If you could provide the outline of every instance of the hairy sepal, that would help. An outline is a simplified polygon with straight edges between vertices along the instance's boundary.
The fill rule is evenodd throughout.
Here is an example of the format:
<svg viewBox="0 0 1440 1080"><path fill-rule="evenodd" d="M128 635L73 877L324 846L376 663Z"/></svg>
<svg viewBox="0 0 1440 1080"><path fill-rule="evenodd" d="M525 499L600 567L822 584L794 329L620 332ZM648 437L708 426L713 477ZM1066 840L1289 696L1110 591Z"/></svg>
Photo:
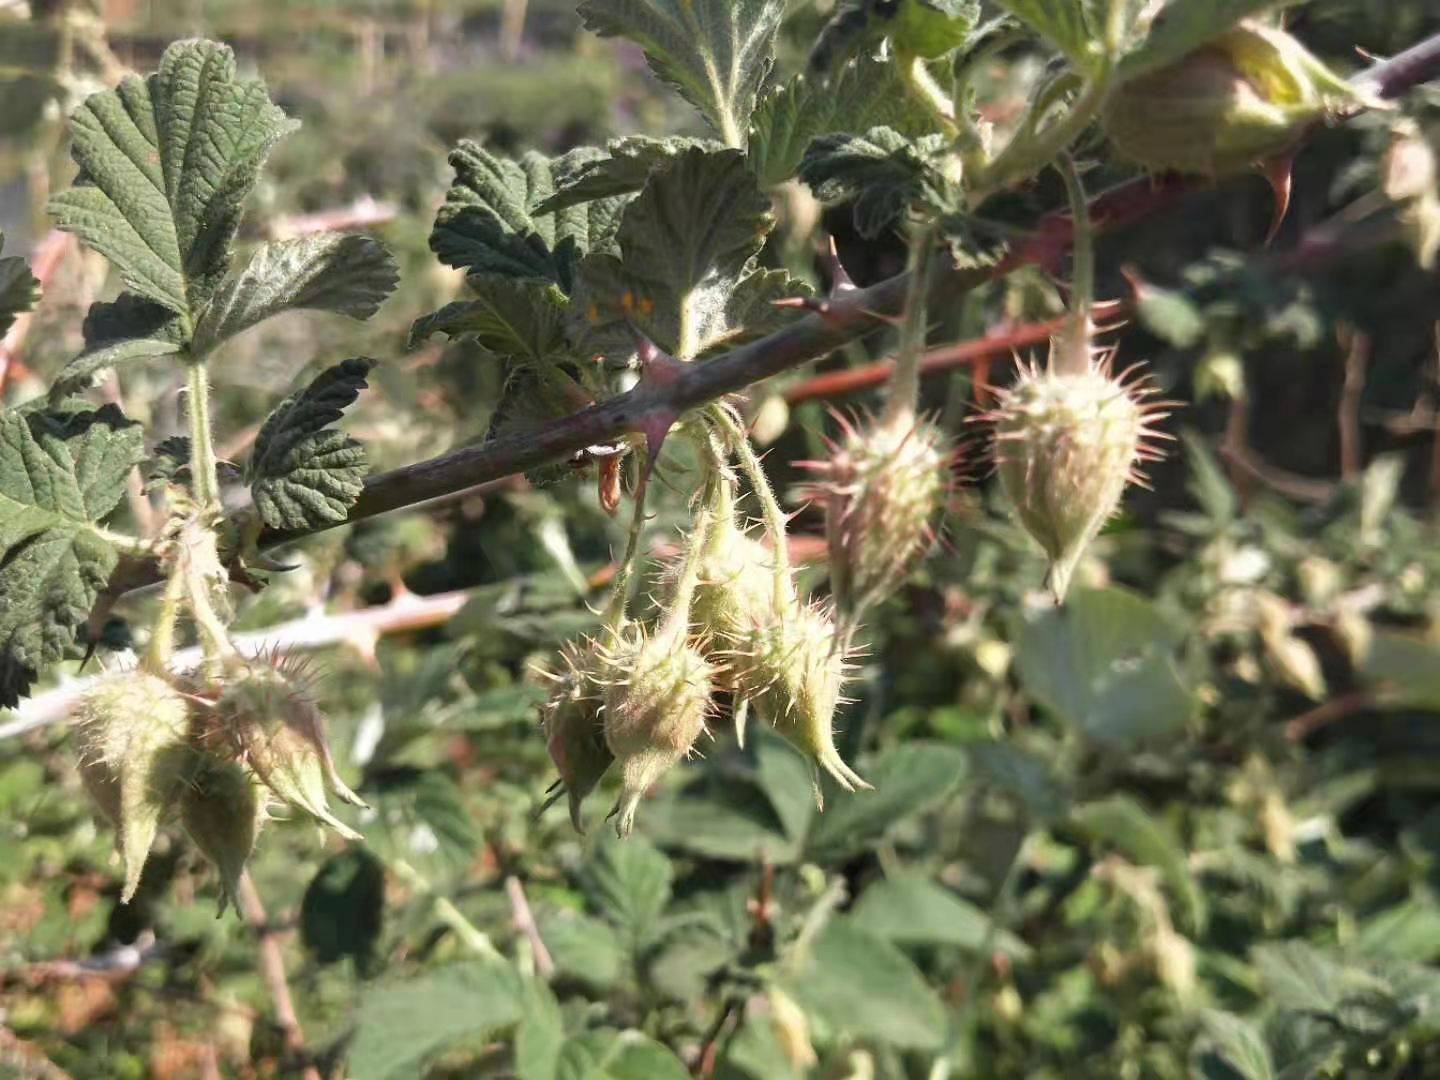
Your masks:
<svg viewBox="0 0 1440 1080"><path fill-rule="evenodd" d="M553 688L541 711L541 724L548 751L559 773L559 790L547 801L546 806L563 795L567 797L571 821L577 832L584 832L581 814L583 801L595 788L614 761L614 755L605 739L601 715L605 697L606 660L601 644L594 638L578 643L567 643L562 650L559 671L551 675Z"/></svg>
<svg viewBox="0 0 1440 1080"><path fill-rule="evenodd" d="M618 834L623 837L631 832L637 807L646 792L675 764L687 757L706 728L716 676L716 667L681 629L668 626L652 637L635 630L617 642L607 657L608 670L604 709L604 735L607 746L620 766L622 789L612 813Z"/></svg>
<svg viewBox="0 0 1440 1080"><path fill-rule="evenodd" d="M364 801L344 784L336 770L326 734L327 721L301 679L286 670L288 664L260 658L224 688L215 706L216 732L209 738L229 747L236 759L245 763L279 800L308 814L350 841L362 837L330 811L327 792L354 806L365 807Z"/></svg>
<svg viewBox="0 0 1440 1080"><path fill-rule="evenodd" d="M267 816L269 792L250 770L235 762L205 758L196 769L180 798L180 819L188 835L200 850L215 866L221 878L221 891L217 916L223 914L228 903L234 903L240 878L250 857Z"/></svg>
<svg viewBox="0 0 1440 1080"><path fill-rule="evenodd" d="M122 902L128 903L135 893L160 824L173 812L189 777L195 756L189 740L191 715L185 698L162 677L137 672L105 677L82 696L75 715L80 745L79 765L83 783L100 808L114 824L124 872Z"/></svg>

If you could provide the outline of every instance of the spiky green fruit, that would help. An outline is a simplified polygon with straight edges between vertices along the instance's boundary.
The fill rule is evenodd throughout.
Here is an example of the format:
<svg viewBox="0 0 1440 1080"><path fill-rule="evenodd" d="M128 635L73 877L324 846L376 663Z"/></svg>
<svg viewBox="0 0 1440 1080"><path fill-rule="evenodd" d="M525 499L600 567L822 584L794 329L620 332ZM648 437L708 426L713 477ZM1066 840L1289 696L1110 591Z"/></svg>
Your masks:
<svg viewBox="0 0 1440 1080"><path fill-rule="evenodd" d="M932 424L906 413L887 419L865 419L846 428L829 461L818 465L823 478L815 490L825 509L830 565L836 592L857 609L886 598L899 588L934 543L936 522L944 506L950 487L951 454L945 434Z"/></svg>
<svg viewBox="0 0 1440 1080"><path fill-rule="evenodd" d="M81 697L75 713L80 747L79 762L82 780L99 807L114 824L125 877L121 901L128 903L137 889L149 853L161 822L173 811L188 778L195 754L190 742L190 710L185 698L165 679L142 671L103 677Z"/></svg>
<svg viewBox="0 0 1440 1080"><path fill-rule="evenodd" d="M223 914L227 903L234 903L239 879L249 859L267 816L268 791L250 771L237 763L206 756L199 764L180 797L180 820L186 831L198 848L217 867L222 883L218 914Z"/></svg>
<svg viewBox="0 0 1440 1080"><path fill-rule="evenodd" d="M583 832L581 809L583 801L595 788L615 758L606 741L601 716L605 695L606 662L599 643L592 638L579 644L567 643L562 649L559 672L552 675L554 686L541 711L541 724L549 753L558 770L560 787L546 805L563 795L567 796L572 824L578 832Z"/></svg>
<svg viewBox="0 0 1440 1080"><path fill-rule="evenodd" d="M621 768L622 790L611 815L616 817L617 833L623 837L631 831L639 801L663 774L688 755L705 730L717 668L682 632L668 627L651 638L636 630L616 643L607 656L608 672L604 708L604 740Z"/></svg>
<svg viewBox="0 0 1440 1080"><path fill-rule="evenodd" d="M1160 415L1142 401L1149 389L1111 376L1107 362L1088 362L1083 370L1071 373L1025 368L1012 388L1001 392L999 407L994 411L996 460L1002 485L1023 525L1051 560L1048 583L1058 603L1064 599L1075 568L1084 552L1117 508L1129 482L1140 479L1139 463L1156 455L1146 443L1149 421Z"/></svg>
<svg viewBox="0 0 1440 1080"><path fill-rule="evenodd" d="M844 790L869 789L870 785L843 761L835 745L833 726L846 675L845 647L833 620L823 608L796 603L775 617L752 624L730 644L730 660L736 694L749 701L759 717L800 750L816 770L824 769ZM817 770L815 788L817 803L822 802Z"/></svg>
<svg viewBox="0 0 1440 1080"><path fill-rule="evenodd" d="M1167 66L1123 83L1110 97L1101 117L1106 133L1119 151L1149 169L1221 176L1239 172L1291 148L1309 124L1331 112L1353 106L1371 104L1281 29L1248 21Z"/></svg>
<svg viewBox="0 0 1440 1080"><path fill-rule="evenodd" d="M745 531L732 514L718 515L706 539L698 562L697 580L690 608L691 624L706 629L710 642L722 642L741 632L755 620L768 619L774 611L776 596L775 554L771 549ZM782 593L793 602L796 594L792 583L785 581Z"/></svg>
<svg viewBox="0 0 1440 1080"><path fill-rule="evenodd" d="M365 807L364 801L344 784L336 769L326 733L327 719L290 663L261 657L225 686L214 707L214 724L210 737L229 747L237 759L245 763L278 799L311 815L346 839L359 840L361 836L329 811L327 792L354 806Z"/></svg>

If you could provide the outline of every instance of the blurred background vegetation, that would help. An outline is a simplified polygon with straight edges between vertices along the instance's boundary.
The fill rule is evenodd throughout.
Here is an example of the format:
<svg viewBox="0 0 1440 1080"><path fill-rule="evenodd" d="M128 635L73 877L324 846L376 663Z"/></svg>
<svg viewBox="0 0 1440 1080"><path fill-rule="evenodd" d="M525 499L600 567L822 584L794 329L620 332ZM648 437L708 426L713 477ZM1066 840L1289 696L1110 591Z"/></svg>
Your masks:
<svg viewBox="0 0 1440 1080"><path fill-rule="evenodd" d="M976 452L944 550L872 622L841 746L879 790L811 808L803 762L775 739L717 743L645 805L636 838L618 845L598 818L578 837L561 811L535 817L552 769L535 727L536 664L588 626L620 534L585 477L540 487L517 477L422 509L315 537L285 557L297 567L244 607L242 630L315 631L339 756L375 811L356 817L370 844L351 848L296 820L272 828L253 865L267 919L214 918L215 876L177 834L157 848L136 903L121 907L110 839L82 796L60 725L0 721L0 1075L97 1077L288 1076L299 1068L258 953L280 949L309 1051L329 1074L474 1076L665 1077L673 1075L887 1077L1440 1077L1440 535L1440 281L1398 234L1302 273L1263 253L1270 195L1257 178L1209 188L1100 244L1100 295L1139 299L1120 365L1145 358L1184 408L1170 424L1183 441L1104 538L1064 616L1035 601L1043 560L1008 518ZM693 113L655 84L637 49L583 33L571 0L334 3L0 0L0 220L8 250L54 259L43 302L3 385L7 405L32 397L78 348L84 309L114 291L101 261L47 231L42 204L70 180L63 112L128 69L150 71L169 41L199 34L228 42L303 128L278 146L245 226L250 240L336 225L375 231L401 259L401 290L363 327L299 314L243 338L216 364L223 457L242 456L268 406L315 369L355 354L385 359L348 425L383 469L483 437L500 390L494 359L463 343L406 348L408 324L456 295L461 275L439 266L426 245L456 139L554 153L628 133L701 133ZM1317 131L1296 162L1294 206L1270 251L1283 254L1327 223L1373 212L1393 115ZM1343 71L1440 31L1431 0L1315 0L1290 14L1289 29ZM819 455L829 401L785 402L804 372L756 390L747 404L782 489L801 479L786 463ZM1053 282L1023 271L945 311L934 344L1004 332L1061 310ZM521 1032L554 1029L560 1064L529 1060L513 1007L464 962L487 941L532 974ZM99 389L158 434L179 429L176 385L143 367ZM957 432L1009 361L1003 354L981 373L963 366L927 382L927 403ZM862 285L901 269L899 240L861 241L842 207L818 218ZM992 63L981 91L993 120L1014 119L1045 58L1018 48ZM816 210L789 191L770 257L824 280L811 251ZM782 33L780 73L796 73L830 10L826 0L795 0ZM1049 176L996 208L1019 225L1063 201ZM686 502L680 478L658 494L655 538L671 545ZM1435 146L1440 95L1432 86L1403 105ZM826 360L837 369L885 355L882 336ZM1133 171L1107 161L1086 175L1095 190ZM106 646L125 648L131 610L106 627Z"/></svg>

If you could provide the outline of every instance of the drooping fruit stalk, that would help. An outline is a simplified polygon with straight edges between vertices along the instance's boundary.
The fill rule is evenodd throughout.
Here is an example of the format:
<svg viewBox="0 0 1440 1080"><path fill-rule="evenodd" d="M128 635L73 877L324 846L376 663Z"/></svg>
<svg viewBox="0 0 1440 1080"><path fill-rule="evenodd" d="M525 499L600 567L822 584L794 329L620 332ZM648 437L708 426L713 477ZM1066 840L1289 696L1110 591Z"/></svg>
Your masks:
<svg viewBox="0 0 1440 1080"><path fill-rule="evenodd" d="M806 756L815 771L816 805L824 803L817 773L822 769L846 790L869 789L869 785L843 761L834 743L833 724L847 670L850 636L823 607L803 604L796 593L788 565L785 520L743 429L729 412L718 416L765 512L764 520L772 548L735 546L731 551L740 553L747 569L735 577L716 576L716 580L735 583L721 597L732 619L711 626L720 634L729 685L735 698L736 730L742 740L749 708ZM771 561L773 586L768 604L755 603L756 564L766 555Z"/></svg>
<svg viewBox="0 0 1440 1080"><path fill-rule="evenodd" d="M82 696L73 717L78 729L80 774L85 787L116 828L117 846L124 868L123 903L133 898L160 823L172 813L191 773L195 755L190 743L190 709L184 696L164 678L147 672L132 672L102 678Z"/></svg>
<svg viewBox="0 0 1440 1080"><path fill-rule="evenodd" d="M883 412L877 417L865 416L853 423L844 423L840 441L831 444L828 461L804 463L819 475L811 491L825 511L832 598L845 617L847 633L868 607L895 592L934 544L936 524L950 491L952 455L947 437L935 425L918 417L919 370L926 337L929 279L934 230L928 223L913 228L908 265L910 279L895 370Z"/></svg>
<svg viewBox="0 0 1440 1080"><path fill-rule="evenodd" d="M711 524L711 511L704 505L696 515L686 559L669 608L653 636L637 626L622 632L607 652L603 724L605 742L620 768L622 788L612 812L620 837L630 834L638 806L645 793L672 767L689 755L706 728L717 671L716 666L690 638L691 610L699 573L699 565Z"/></svg>
<svg viewBox="0 0 1440 1080"><path fill-rule="evenodd" d="M1130 378L1133 367L1117 376L1110 370L1115 350L1096 347L1092 310L1092 258L1084 195L1072 163L1066 158L1062 168L1075 216L1075 276L1070 323L1052 342L1046 366L1023 365L1014 386L998 392L998 407L983 417L994 422L995 459L1003 487L1024 527L1044 550L1050 561L1048 584L1057 602L1063 602L1078 560L1117 508L1129 482L1143 482L1140 465L1161 455L1148 440L1157 436L1150 425L1167 415L1167 402L1145 402L1155 392L1144 379Z"/></svg>

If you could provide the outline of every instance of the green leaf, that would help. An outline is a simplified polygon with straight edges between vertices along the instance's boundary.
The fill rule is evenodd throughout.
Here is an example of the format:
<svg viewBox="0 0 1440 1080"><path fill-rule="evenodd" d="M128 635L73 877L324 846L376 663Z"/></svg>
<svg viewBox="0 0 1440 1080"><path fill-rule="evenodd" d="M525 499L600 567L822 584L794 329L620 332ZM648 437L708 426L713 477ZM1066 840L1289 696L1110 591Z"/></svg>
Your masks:
<svg viewBox="0 0 1440 1080"><path fill-rule="evenodd" d="M862 772L876 790L849 794L827 792L825 811L814 818L806 850L807 859L823 863L837 860L880 841L889 830L911 814L917 813L943 798L962 780L968 767L965 753L946 744L912 741L890 750Z"/></svg>
<svg viewBox="0 0 1440 1080"><path fill-rule="evenodd" d="M363 448L356 440L330 427L359 396L374 361L352 358L321 373L305 389L284 400L270 415L260 430L246 475L262 518L271 528L297 530L318 528L343 522L349 508L360 495L368 466Z"/></svg>
<svg viewBox="0 0 1440 1080"><path fill-rule="evenodd" d="M23 258L16 256L0 259L0 337L4 336L17 316L30 310L39 299L39 284ZM4 246L4 232L0 229L0 251Z"/></svg>
<svg viewBox="0 0 1440 1080"><path fill-rule="evenodd" d="M131 292L193 320L223 278L243 204L273 143L296 126L269 99L262 83L237 80L234 55L227 46L207 41L185 41L169 46L161 59L159 71L146 79L127 77L117 89L92 96L72 117L72 154L81 169L74 187L51 200L50 210L60 228L72 232L111 260Z"/></svg>
<svg viewBox="0 0 1440 1080"><path fill-rule="evenodd" d="M1032 29L1082 70L1092 68L1100 58L1099 49L1095 46L1101 40L1099 32L1104 23L1092 18L1091 10L1095 5L1095 0L997 0L998 5L1009 12Z"/></svg>
<svg viewBox="0 0 1440 1080"><path fill-rule="evenodd" d="M515 1074L519 1080L556 1080L564 1041L563 1019L557 999L547 984L538 978L526 978L523 989L522 1019L515 1038Z"/></svg>
<svg viewBox="0 0 1440 1080"><path fill-rule="evenodd" d="M1370 957L1399 959L1422 963L1433 963L1440 955L1440 906L1417 900L1407 900L1365 919L1358 928L1354 945L1358 952Z"/></svg>
<svg viewBox="0 0 1440 1080"><path fill-rule="evenodd" d="M1440 709L1440 649L1422 639L1392 632L1376 632L1365 657L1362 670L1366 680L1383 690L1387 703L1422 709Z"/></svg>
<svg viewBox="0 0 1440 1080"><path fill-rule="evenodd" d="M83 322L84 351L65 365L52 382L50 400L56 402L89 388L101 372L133 360L174 356L183 351L188 334L182 318L166 308L133 293L123 292L114 301L92 303Z"/></svg>
<svg viewBox="0 0 1440 1080"><path fill-rule="evenodd" d="M579 282L569 313L575 335L586 351L624 359L634 355L636 329L674 355L688 361L713 348L766 332L785 320L770 302L797 290L785 272L759 269L755 259L773 223L769 199L760 192L740 153L728 150L712 153L693 148L652 174L643 192L625 208L618 234L621 255L592 255L581 264Z"/></svg>
<svg viewBox="0 0 1440 1080"><path fill-rule="evenodd" d="M935 59L966 45L980 17L979 0L902 0L896 15L891 21L887 32L897 50L929 59Z"/></svg>
<svg viewBox="0 0 1440 1080"><path fill-rule="evenodd" d="M601 156L598 150L581 150L554 160L529 151L518 162L492 155L475 142L464 140L448 156L456 176L437 215L429 246L444 263L477 274L551 282L571 292L575 266L587 252L610 250L624 198L603 198L555 212L540 212L539 206L554 195L558 178Z"/></svg>
<svg viewBox="0 0 1440 1080"><path fill-rule="evenodd" d="M672 868L666 856L644 839L633 837L623 842L606 835L595 847L583 874L586 891L594 905L635 944L646 942L654 936L671 896Z"/></svg>
<svg viewBox="0 0 1440 1080"><path fill-rule="evenodd" d="M1201 1015L1204 1035L1216 1054L1244 1080L1273 1080L1275 1073L1269 1052L1260 1029L1248 1020L1230 1013L1214 1010L1207 1010Z"/></svg>
<svg viewBox="0 0 1440 1080"><path fill-rule="evenodd" d="M496 277L475 277L470 280L476 299L457 301L415 321L410 332L410 348L437 332L453 338L468 337L488 351L514 362L543 366L565 350L564 319L566 302L563 294L554 285L532 281L518 281Z"/></svg>
<svg viewBox="0 0 1440 1080"><path fill-rule="evenodd" d="M941 133L932 112L918 106L901 81L894 64L860 56L827 80L803 74L767 94L754 113L746 157L761 186L767 188L793 178L810 143L820 135L859 134L883 125L911 138Z"/></svg>
<svg viewBox="0 0 1440 1080"><path fill-rule="evenodd" d="M697 107L730 147L740 147L758 96L774 62L775 40L785 9L784 0L581 0L578 10L587 28L602 35L626 37L641 46L654 73Z"/></svg>
<svg viewBox="0 0 1440 1080"><path fill-rule="evenodd" d="M448 774L436 768L393 767L368 778L363 792L376 810L374 818L366 823L367 841L387 863L400 859L413 865L434 882L460 872L470 865L479 846L476 824L464 804L458 785Z"/></svg>
<svg viewBox="0 0 1440 1080"><path fill-rule="evenodd" d="M643 189L652 171L688 150L719 151L725 146L715 140L681 136L656 137L641 135L632 135L610 141L603 156L584 161L571 175L556 178L559 186L556 193L537 207L537 213L549 213L594 200L633 195Z"/></svg>
<svg viewBox="0 0 1440 1080"><path fill-rule="evenodd" d="M949 945L972 951L981 948L987 941L990 919L981 909L920 874L907 873L880 882L864 890L848 916L856 925L884 940L900 946ZM1015 959L1023 959L1030 951L1025 943L1008 931L1000 931L989 939L994 948Z"/></svg>
<svg viewBox="0 0 1440 1080"><path fill-rule="evenodd" d="M900 950L865 930L849 918L838 917L831 920L806 950L795 956L781 979L784 989L808 1010L814 1012L850 1040L877 1039L903 1049L932 1050L940 1044L947 1026L944 1008L917 968Z"/></svg>
<svg viewBox="0 0 1440 1080"><path fill-rule="evenodd" d="M863 135L843 133L821 136L810 143L799 165L798 174L822 203L833 204L852 201L855 226L865 238L874 238L891 228L912 208L943 213L955 209L955 197L943 170L943 158L949 151L949 138L931 134L914 140L887 126L871 128Z"/></svg>
<svg viewBox="0 0 1440 1080"><path fill-rule="evenodd" d="M1008 741L970 744L966 749L977 776L1016 798L1031 817L1040 822L1055 822L1069 813L1070 793L1066 784L1042 758Z"/></svg>
<svg viewBox="0 0 1440 1080"><path fill-rule="evenodd" d="M558 1080L688 1080L690 1073L669 1049L636 1032L594 1031L568 1039L562 1049L556 1075Z"/></svg>
<svg viewBox="0 0 1440 1080"><path fill-rule="evenodd" d="M384 871L377 859L362 847L352 847L324 861L307 887L301 902L299 921L301 941L320 964L330 964L350 956L361 973L368 969L383 926L385 879Z"/></svg>
<svg viewBox="0 0 1440 1080"><path fill-rule="evenodd" d="M332 312L363 321L373 315L398 283L398 268L384 245L367 236L329 233L264 244L256 250L244 270L225 281L218 289L195 327L193 351L201 357L228 339L283 311L306 309Z"/></svg>
<svg viewBox="0 0 1440 1080"><path fill-rule="evenodd" d="M64 658L116 564L116 550L96 529L124 495L126 475L144 456L142 429L110 405L94 412L0 412L0 606L0 706L14 706L46 666Z"/></svg>
<svg viewBox="0 0 1440 1080"><path fill-rule="evenodd" d="M607 922L573 912L540 918L539 922L540 934L560 973L580 981L598 991L605 991L619 980L626 961L625 949L616 932Z"/></svg>
<svg viewBox="0 0 1440 1080"><path fill-rule="evenodd" d="M1275 7L1291 0L1167 0L1152 17L1143 38L1132 47L1121 63L1120 74L1123 79L1129 79L1174 62L1210 41L1225 34L1243 19Z"/></svg>
<svg viewBox="0 0 1440 1080"><path fill-rule="evenodd" d="M1137 301L1136 310L1143 325L1150 331L1177 348L1188 349L1199 343L1206 331L1206 321L1197 306L1182 292L1162 288L1147 283L1136 289Z"/></svg>
<svg viewBox="0 0 1440 1080"><path fill-rule="evenodd" d="M351 1080L388 1080L422 1075L426 1060L462 1041L478 1041L513 1025L521 1018L522 988L518 974L507 965L493 962L470 962L438 968L414 979L386 981L366 991L361 999L356 1020L356 1036L349 1053Z"/></svg>
<svg viewBox="0 0 1440 1080"><path fill-rule="evenodd" d="M1181 924L1189 933L1203 932L1206 921L1206 911L1203 897L1190 871L1185 850L1178 837L1159 819L1126 796L1118 795L1077 807L1074 813L1075 821L1093 840L1115 846L1134 862L1155 868L1180 905Z"/></svg>
<svg viewBox="0 0 1440 1080"><path fill-rule="evenodd" d="M753 784L730 781L700 785L700 791L687 791L671 798L657 799L652 810L641 819L645 835L657 844L712 859L748 863L761 858L780 864L792 863L800 854L800 842L786 831L766 795ZM811 805L809 773L802 769L798 778L799 790Z"/></svg>
<svg viewBox="0 0 1440 1080"><path fill-rule="evenodd" d="M1182 729L1193 709L1193 697L1180 678L1174 654L1184 636L1151 603L1125 590L1074 590L1063 608L1051 607L1031 613L1019 631L1016 660L1022 683L1030 695L1097 742L1118 745L1163 737Z"/></svg>

